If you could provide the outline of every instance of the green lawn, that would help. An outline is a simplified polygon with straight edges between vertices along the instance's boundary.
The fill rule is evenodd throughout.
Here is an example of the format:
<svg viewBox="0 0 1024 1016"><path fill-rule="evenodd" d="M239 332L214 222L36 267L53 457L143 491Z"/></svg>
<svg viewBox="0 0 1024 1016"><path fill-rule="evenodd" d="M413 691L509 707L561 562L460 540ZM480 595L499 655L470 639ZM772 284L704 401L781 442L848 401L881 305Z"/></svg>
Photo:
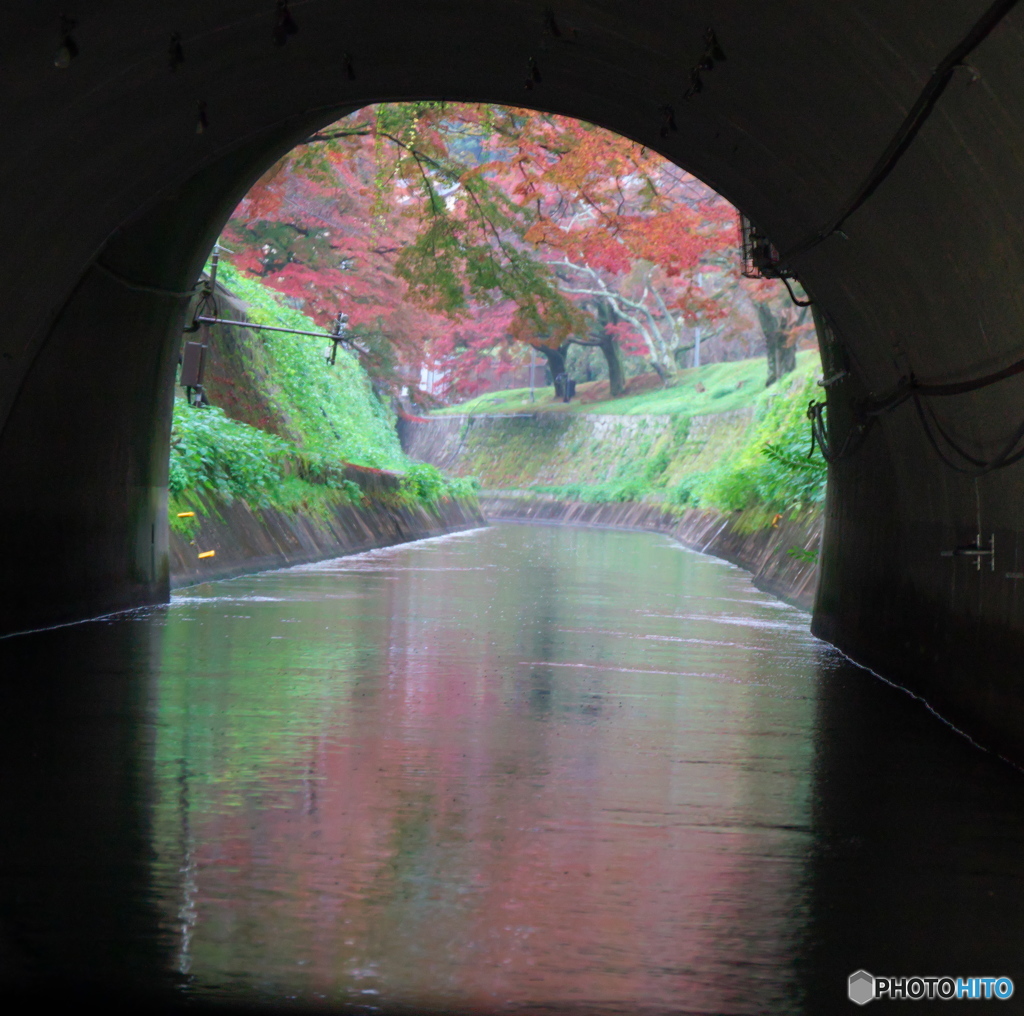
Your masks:
<svg viewBox="0 0 1024 1016"><path fill-rule="evenodd" d="M774 390L765 388L766 360L761 358L712 364L680 372L680 383L671 389L657 388L614 399L586 402L579 399L601 382L579 384L576 398L569 405L554 399L551 387L538 390L535 402L531 402L529 388L488 393L466 402L436 411L433 415L533 413L539 412L638 415L682 414L690 416L720 413L761 404ZM797 374L820 373L820 359L816 350L797 353Z"/></svg>

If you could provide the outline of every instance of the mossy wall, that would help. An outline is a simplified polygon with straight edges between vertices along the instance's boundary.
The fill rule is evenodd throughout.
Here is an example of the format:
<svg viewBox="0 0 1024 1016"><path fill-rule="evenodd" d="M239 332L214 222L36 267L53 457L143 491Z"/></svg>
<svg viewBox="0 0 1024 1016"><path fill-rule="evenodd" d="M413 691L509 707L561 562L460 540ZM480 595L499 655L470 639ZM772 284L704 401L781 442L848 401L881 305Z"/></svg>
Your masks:
<svg viewBox="0 0 1024 1016"><path fill-rule="evenodd" d="M204 385L210 403L224 410L227 417L290 440L293 436L284 411L269 394L273 389L273 367L258 333L239 327L224 325L212 327L203 325L194 339L207 345ZM218 287L218 309L222 317L234 320L247 320L245 305Z"/></svg>
<svg viewBox="0 0 1024 1016"><path fill-rule="evenodd" d="M739 444L753 422L755 410L751 408L705 416L665 415L560 415L539 413L534 415L450 416L407 422L403 428L406 453L458 475L477 476L485 489L503 490L576 483L596 484L635 478L669 488L691 473L709 471Z"/></svg>

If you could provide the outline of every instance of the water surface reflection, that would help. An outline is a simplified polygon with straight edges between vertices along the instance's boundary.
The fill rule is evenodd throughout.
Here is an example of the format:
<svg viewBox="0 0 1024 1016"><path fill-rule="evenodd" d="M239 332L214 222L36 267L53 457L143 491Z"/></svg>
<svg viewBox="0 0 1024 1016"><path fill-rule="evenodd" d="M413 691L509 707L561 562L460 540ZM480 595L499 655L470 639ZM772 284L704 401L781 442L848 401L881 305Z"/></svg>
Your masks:
<svg viewBox="0 0 1024 1016"><path fill-rule="evenodd" d="M0 958L7 980L157 987L201 1003L242 1000L379 1010L399 1005L437 1010L752 1013L829 1013L845 1003L845 976L861 964L877 972L1018 973L1024 777L967 744L906 697L851 666L808 634L806 616L756 591L743 572L646 534L498 525L490 530L192 589L164 608L0 643L4 815L19 815L0 840Z"/></svg>
<svg viewBox="0 0 1024 1016"><path fill-rule="evenodd" d="M180 968L201 990L490 1007L532 1003L675 1007L717 1011L746 999L781 1002L791 983L797 928L791 920L806 850L815 650L803 616L753 591L741 573L645 536L502 526L489 532L218 585L177 601L169 616L159 688L155 825L158 882L167 888L166 921L181 928ZM803 665L779 671L781 647Z"/></svg>

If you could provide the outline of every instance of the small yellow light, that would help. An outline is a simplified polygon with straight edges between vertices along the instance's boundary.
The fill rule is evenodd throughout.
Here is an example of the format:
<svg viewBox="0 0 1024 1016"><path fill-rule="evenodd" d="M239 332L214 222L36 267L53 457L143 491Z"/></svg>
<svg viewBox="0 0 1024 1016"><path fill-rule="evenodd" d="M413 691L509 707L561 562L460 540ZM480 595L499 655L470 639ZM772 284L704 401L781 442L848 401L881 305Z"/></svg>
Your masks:
<svg viewBox="0 0 1024 1016"><path fill-rule="evenodd" d="M211 558L215 556L216 551L212 550L207 551L198 553L198 558L201 559Z"/></svg>
<svg viewBox="0 0 1024 1016"><path fill-rule="evenodd" d="M195 511L189 511L185 512L176 513L178 518L195 517Z"/></svg>

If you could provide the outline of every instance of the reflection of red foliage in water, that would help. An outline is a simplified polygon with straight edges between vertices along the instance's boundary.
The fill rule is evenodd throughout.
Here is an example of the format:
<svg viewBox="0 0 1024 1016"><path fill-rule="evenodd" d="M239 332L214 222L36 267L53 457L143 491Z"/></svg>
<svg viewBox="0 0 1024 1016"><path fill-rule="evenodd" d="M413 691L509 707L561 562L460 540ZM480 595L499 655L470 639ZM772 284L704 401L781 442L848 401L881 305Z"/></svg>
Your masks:
<svg viewBox="0 0 1024 1016"><path fill-rule="evenodd" d="M673 707L679 678L618 674L606 653L588 669L586 655L565 669L527 662L517 638L459 624L443 605L456 602L471 612L493 597L493 572L470 556L454 554L413 560L413 574L395 582L408 561L350 566L367 572L338 579L334 592L382 589L372 600L345 600L346 652L331 661L300 640L292 666L304 679L248 688L236 707L276 715L279 731L248 754L252 778L216 767L232 738L209 745L215 777L204 782L190 814L198 927L207 942L194 961L200 978L204 959L232 970L266 971L265 976L299 976L316 991L386 987L390 999L485 1008L506 1004L596 1002L716 1009L735 990L737 956L771 947L733 941L739 927L773 928L787 904L784 858L765 864L765 835L740 819L751 784L741 765L680 766L679 717ZM748 709L749 687L740 683L711 702ZM527 642L538 619L525 615ZM724 737L699 728L686 736ZM231 713L227 691L214 696ZM706 710L699 686L692 704Z"/></svg>

